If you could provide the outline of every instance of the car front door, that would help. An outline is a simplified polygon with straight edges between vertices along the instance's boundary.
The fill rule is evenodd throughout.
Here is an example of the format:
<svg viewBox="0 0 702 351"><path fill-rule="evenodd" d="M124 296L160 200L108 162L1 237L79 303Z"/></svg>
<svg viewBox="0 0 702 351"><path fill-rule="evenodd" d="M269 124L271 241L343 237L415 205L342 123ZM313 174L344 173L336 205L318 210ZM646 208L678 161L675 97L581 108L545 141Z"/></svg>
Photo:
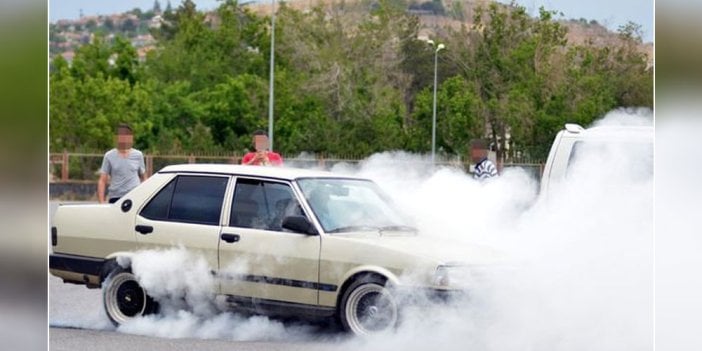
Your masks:
<svg viewBox="0 0 702 351"><path fill-rule="evenodd" d="M219 267L217 254L224 199L230 177L226 176L200 175L178 175L162 188L140 209L135 221L135 227L138 249L156 249L182 247L206 260L209 268L207 274Z"/></svg>
<svg viewBox="0 0 702 351"><path fill-rule="evenodd" d="M315 305L318 303L318 289L319 261L321 236L292 232L282 228L282 220L287 215L305 215L289 182L239 177L236 181L228 224L223 227L219 244L219 273L223 294L241 297Z"/></svg>

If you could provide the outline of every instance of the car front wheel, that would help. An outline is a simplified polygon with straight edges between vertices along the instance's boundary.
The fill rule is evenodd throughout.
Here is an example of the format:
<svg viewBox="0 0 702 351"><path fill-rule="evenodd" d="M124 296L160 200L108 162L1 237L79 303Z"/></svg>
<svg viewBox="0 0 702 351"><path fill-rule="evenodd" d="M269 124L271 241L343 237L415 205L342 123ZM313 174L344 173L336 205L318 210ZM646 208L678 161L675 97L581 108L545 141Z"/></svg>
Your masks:
<svg viewBox="0 0 702 351"><path fill-rule="evenodd" d="M136 317L153 313L157 311L157 304L146 292L140 285L134 275L130 271L124 270L115 270L108 276L103 285L103 300L104 308L108 317L115 326L122 324Z"/></svg>
<svg viewBox="0 0 702 351"><path fill-rule="evenodd" d="M398 307L395 298L387 288L382 280L374 277L364 277L351 284L344 294L340 310L340 319L345 330L352 332L357 335L370 335L389 330L396 326L398 319Z"/></svg>

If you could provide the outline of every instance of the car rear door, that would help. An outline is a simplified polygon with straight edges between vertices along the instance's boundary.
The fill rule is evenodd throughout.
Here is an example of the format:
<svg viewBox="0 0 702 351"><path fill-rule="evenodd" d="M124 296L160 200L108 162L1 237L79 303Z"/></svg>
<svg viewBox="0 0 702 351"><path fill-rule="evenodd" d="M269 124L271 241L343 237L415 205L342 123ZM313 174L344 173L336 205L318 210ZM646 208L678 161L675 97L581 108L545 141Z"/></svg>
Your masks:
<svg viewBox="0 0 702 351"><path fill-rule="evenodd" d="M288 215L305 215L303 210L289 182L248 177L239 177L234 188L228 222L222 229L219 245L219 271L222 293L227 295L277 301L316 305L318 301L318 292L319 260L321 240L320 236L292 232L282 229L282 219Z"/></svg>
<svg viewBox="0 0 702 351"><path fill-rule="evenodd" d="M196 174L182 174L177 176L161 189L140 209L135 221L135 227L138 249L173 248L181 246L205 259L209 266L208 274L218 267L217 254L225 194L231 177L218 175Z"/></svg>

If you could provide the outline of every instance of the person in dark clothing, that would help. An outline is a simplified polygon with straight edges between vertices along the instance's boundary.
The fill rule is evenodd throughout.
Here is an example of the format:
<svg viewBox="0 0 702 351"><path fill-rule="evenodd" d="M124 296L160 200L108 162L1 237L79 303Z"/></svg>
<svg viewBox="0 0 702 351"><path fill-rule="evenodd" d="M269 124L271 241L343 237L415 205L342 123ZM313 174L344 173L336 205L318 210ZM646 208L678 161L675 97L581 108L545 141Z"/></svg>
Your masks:
<svg viewBox="0 0 702 351"><path fill-rule="evenodd" d="M486 141L481 139L476 139L471 142L471 155L472 161L475 165L474 171L473 175L474 179L482 180L498 176L497 168L493 162L488 159L488 149Z"/></svg>

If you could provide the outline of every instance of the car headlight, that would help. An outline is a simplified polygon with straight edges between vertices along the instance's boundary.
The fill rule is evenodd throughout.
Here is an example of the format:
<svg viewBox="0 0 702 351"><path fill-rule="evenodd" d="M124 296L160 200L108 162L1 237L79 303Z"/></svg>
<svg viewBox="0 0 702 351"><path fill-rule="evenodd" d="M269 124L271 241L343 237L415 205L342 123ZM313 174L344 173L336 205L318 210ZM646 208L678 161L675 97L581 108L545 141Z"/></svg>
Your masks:
<svg viewBox="0 0 702 351"><path fill-rule="evenodd" d="M464 266L452 265L441 265L437 267L434 276L434 285L438 287L442 287L463 288L467 287L467 278L469 274L468 267Z"/></svg>
<svg viewBox="0 0 702 351"><path fill-rule="evenodd" d="M483 283L486 277L486 271L487 267L452 264L438 266L434 274L433 284L437 287L446 288L466 289L477 285Z"/></svg>
<svg viewBox="0 0 702 351"><path fill-rule="evenodd" d="M435 272L434 277L434 285L441 287L448 287L450 284L449 272L449 268L446 266L438 266Z"/></svg>

